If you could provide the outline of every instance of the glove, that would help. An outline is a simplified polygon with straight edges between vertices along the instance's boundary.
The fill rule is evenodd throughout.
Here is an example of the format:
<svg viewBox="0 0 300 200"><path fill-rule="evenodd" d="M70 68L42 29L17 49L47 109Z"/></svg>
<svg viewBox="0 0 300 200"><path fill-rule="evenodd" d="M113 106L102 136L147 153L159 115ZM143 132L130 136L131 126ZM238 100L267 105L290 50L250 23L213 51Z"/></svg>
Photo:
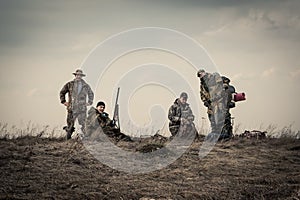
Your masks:
<svg viewBox="0 0 300 200"><path fill-rule="evenodd" d="M116 125L116 121L115 120L111 120L110 124L108 125L112 127Z"/></svg>
<svg viewBox="0 0 300 200"><path fill-rule="evenodd" d="M204 102L204 106L207 107L209 107L211 103L211 102L212 101L208 100Z"/></svg>
<svg viewBox="0 0 300 200"><path fill-rule="evenodd" d="M230 108L234 108L235 106L235 102L230 102L228 106Z"/></svg>
<svg viewBox="0 0 300 200"><path fill-rule="evenodd" d="M99 115L103 118L107 118L109 116L105 113L102 113Z"/></svg>

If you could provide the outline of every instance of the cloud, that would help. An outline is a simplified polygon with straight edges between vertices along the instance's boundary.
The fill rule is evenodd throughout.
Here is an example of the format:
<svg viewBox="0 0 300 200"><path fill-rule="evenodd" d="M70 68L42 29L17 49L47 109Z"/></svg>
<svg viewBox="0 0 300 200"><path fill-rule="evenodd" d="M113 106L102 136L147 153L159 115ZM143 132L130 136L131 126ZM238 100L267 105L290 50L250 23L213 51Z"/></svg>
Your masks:
<svg viewBox="0 0 300 200"><path fill-rule="evenodd" d="M265 29L274 29L279 28L279 24L278 20L274 19L270 13L263 10L257 9L250 9L248 17L250 27L251 26L260 26Z"/></svg>
<svg viewBox="0 0 300 200"><path fill-rule="evenodd" d="M38 89L36 88L32 88L34 89L29 90L26 95L29 97L33 97L38 91Z"/></svg>
<svg viewBox="0 0 300 200"><path fill-rule="evenodd" d="M211 36L215 35L219 33L221 33L226 30L229 25L230 24L226 24L224 25L220 26L222 27L218 27L214 29L209 30L204 32L203 34L207 36Z"/></svg>
<svg viewBox="0 0 300 200"><path fill-rule="evenodd" d="M275 73L275 69L274 68L271 68L267 69L264 71L263 72L261 76L263 77L261 78L265 78L270 77Z"/></svg>
<svg viewBox="0 0 300 200"><path fill-rule="evenodd" d="M263 36L264 40L266 38L273 40L276 39L289 38L290 40L297 41L299 40L300 28L300 20L298 12L295 11L295 8L299 8L300 4L296 2L278 2L277 4L275 3L258 6L258 3L253 3L251 7L244 4L238 4L235 6L230 8L226 7L222 8L216 16L213 21L214 23L203 32L203 36L222 36L226 35L230 36L242 32L239 37L243 37L245 41L250 38L259 36Z"/></svg>
<svg viewBox="0 0 300 200"><path fill-rule="evenodd" d="M300 69L296 69L298 70L292 71L288 74L293 78L297 78L300 77Z"/></svg>
<svg viewBox="0 0 300 200"><path fill-rule="evenodd" d="M239 74L234 74L231 79L233 80L231 81L236 81L240 80L243 76L243 74L241 73L237 73Z"/></svg>

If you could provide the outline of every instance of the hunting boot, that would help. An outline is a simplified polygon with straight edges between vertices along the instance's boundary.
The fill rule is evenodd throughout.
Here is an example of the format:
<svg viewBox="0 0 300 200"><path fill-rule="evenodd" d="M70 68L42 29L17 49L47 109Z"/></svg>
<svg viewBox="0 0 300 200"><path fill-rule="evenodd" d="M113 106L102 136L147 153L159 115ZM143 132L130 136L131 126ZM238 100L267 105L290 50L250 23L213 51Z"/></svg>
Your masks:
<svg viewBox="0 0 300 200"><path fill-rule="evenodd" d="M67 128L69 127L65 126L64 125L63 130L65 130L67 134L66 136L67 140L71 139L71 137L74 131L75 131L75 127Z"/></svg>
<svg viewBox="0 0 300 200"><path fill-rule="evenodd" d="M219 138L219 140L228 140L232 138L233 137L232 128L231 124L225 124L223 128L222 129L221 134Z"/></svg>

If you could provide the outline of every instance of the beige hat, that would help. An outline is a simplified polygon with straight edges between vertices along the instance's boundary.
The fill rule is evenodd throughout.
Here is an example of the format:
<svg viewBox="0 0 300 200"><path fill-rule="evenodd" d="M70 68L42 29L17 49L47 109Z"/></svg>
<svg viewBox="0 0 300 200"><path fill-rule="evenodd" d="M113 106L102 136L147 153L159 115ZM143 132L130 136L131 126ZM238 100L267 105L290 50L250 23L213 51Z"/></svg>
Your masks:
<svg viewBox="0 0 300 200"><path fill-rule="evenodd" d="M80 75L84 77L85 76L87 75L83 74L83 71L81 69L77 69L76 72L73 73L73 75Z"/></svg>

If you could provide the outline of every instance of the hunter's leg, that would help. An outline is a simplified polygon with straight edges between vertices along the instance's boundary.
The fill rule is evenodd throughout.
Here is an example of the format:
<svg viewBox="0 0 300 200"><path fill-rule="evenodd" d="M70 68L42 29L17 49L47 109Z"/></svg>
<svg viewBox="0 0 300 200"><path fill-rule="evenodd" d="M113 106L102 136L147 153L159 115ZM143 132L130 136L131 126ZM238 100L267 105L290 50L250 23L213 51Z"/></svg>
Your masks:
<svg viewBox="0 0 300 200"><path fill-rule="evenodd" d="M82 112L84 113L80 113L78 116L78 121L80 126L81 124L81 129L84 135L85 133L86 135L85 125L86 125L85 121L86 123L86 119L87 115L86 117L86 112Z"/></svg>
<svg viewBox="0 0 300 200"><path fill-rule="evenodd" d="M71 139L72 134L74 131L75 130L74 125L75 119L72 111L68 111L67 118L67 126L66 130L67 134L67 139Z"/></svg>

